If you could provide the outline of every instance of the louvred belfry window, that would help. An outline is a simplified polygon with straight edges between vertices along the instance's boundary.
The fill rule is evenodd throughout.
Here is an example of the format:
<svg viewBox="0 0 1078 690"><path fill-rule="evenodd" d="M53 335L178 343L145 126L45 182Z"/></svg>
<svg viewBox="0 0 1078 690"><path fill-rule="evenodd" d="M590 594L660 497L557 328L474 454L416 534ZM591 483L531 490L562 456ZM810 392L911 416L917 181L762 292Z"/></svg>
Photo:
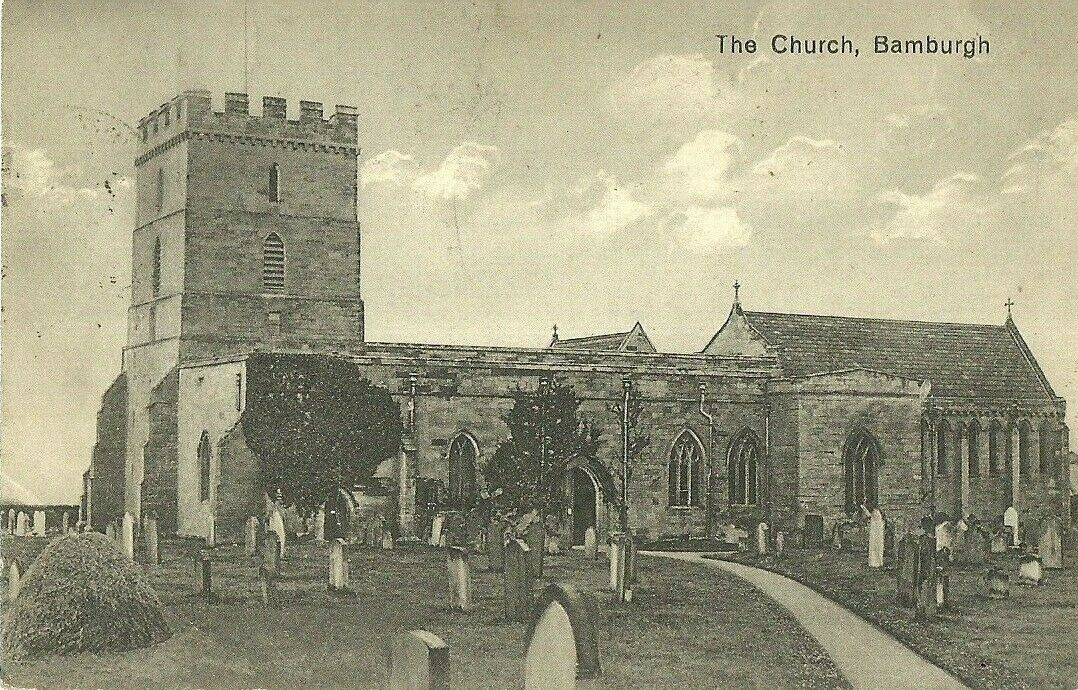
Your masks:
<svg viewBox="0 0 1078 690"><path fill-rule="evenodd" d="M284 241L275 233L271 233L265 240L263 246L263 291L268 292L285 292L285 268L286 258Z"/></svg>

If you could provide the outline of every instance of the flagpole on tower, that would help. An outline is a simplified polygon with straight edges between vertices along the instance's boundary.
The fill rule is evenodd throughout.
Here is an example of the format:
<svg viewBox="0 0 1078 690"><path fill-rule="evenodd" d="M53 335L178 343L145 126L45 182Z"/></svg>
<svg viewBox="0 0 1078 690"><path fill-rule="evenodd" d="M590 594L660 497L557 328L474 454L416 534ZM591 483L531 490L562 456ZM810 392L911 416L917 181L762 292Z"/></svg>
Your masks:
<svg viewBox="0 0 1078 690"><path fill-rule="evenodd" d="M248 6L249 0L244 0L243 27L243 55L244 93L249 93L249 76L248 39Z"/></svg>

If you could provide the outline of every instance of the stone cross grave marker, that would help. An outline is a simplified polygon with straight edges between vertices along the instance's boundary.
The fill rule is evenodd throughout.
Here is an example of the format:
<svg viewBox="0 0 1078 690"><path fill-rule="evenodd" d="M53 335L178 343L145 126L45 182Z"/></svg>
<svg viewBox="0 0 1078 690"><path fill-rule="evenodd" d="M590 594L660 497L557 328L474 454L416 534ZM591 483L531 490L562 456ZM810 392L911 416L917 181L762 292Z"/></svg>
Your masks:
<svg viewBox="0 0 1078 690"><path fill-rule="evenodd" d="M349 592L349 567L344 548L344 539L338 538L331 541L329 556L329 569L328 573L329 579L328 588L330 592Z"/></svg>
<svg viewBox="0 0 1078 690"><path fill-rule="evenodd" d="M145 562L152 565L156 565L160 563L159 552L159 536L157 523L157 519L152 515L145 515L142 533L143 539L143 551Z"/></svg>
<svg viewBox="0 0 1078 690"><path fill-rule="evenodd" d="M586 559L593 560L597 559L598 555L597 541L595 528L593 525L586 528L584 535L584 555Z"/></svg>
<svg viewBox="0 0 1078 690"><path fill-rule="evenodd" d="M874 508L871 513L869 521L868 538L868 567L873 568L881 568L884 564L884 548L885 522L882 513L878 508Z"/></svg>
<svg viewBox="0 0 1078 690"><path fill-rule="evenodd" d="M472 608L472 581L466 548L455 546L447 546L446 550L447 554L447 569L449 577L449 589L450 593L449 602L451 609L467 612Z"/></svg>
<svg viewBox="0 0 1078 690"><path fill-rule="evenodd" d="M10 566L9 571L7 591L9 601L14 601L17 597L21 588L21 573L17 562L13 560Z"/></svg>
<svg viewBox="0 0 1078 690"><path fill-rule="evenodd" d="M525 533L525 540L529 548L530 570L532 577L539 579L543 577L543 567L546 542L546 530L541 521L537 520L527 526Z"/></svg>
<svg viewBox="0 0 1078 690"><path fill-rule="evenodd" d="M258 552L258 538L261 525L259 520L256 516L251 516L246 523L245 536L245 553L250 556L255 556Z"/></svg>
<svg viewBox="0 0 1078 690"><path fill-rule="evenodd" d="M1017 569L1017 572L1020 584L1029 585L1038 585L1043 582L1044 574L1044 569L1042 561L1039 557L1028 554L1025 554L1020 557Z"/></svg>
<svg viewBox="0 0 1078 690"><path fill-rule="evenodd" d="M1052 516L1045 519L1041 527L1038 545L1038 554L1045 568L1054 569L1059 569L1063 567L1060 523L1059 518Z"/></svg>
<svg viewBox="0 0 1078 690"><path fill-rule="evenodd" d="M524 688L538 690L572 690L576 688L595 687L596 679L601 675L597 628L597 613L594 601L583 592L566 585L552 584L545 588L533 608L525 645Z"/></svg>
<svg viewBox="0 0 1078 690"><path fill-rule="evenodd" d="M449 690L449 647L439 636L424 630L414 630L400 633L393 641L388 657L388 690Z"/></svg>
<svg viewBox="0 0 1078 690"><path fill-rule="evenodd" d="M520 539L512 538L505 547L505 562L503 578L503 607L505 618L510 621L527 621L532 600L532 586L533 576L530 571L528 554L529 548L527 544Z"/></svg>
<svg viewBox="0 0 1078 690"><path fill-rule="evenodd" d="M768 526L766 522L761 522L757 524L755 532L757 554L761 556L768 554Z"/></svg>
<svg viewBox="0 0 1078 690"><path fill-rule="evenodd" d="M1012 531L1011 536L1011 546L1019 546L1019 513L1013 505L1008 507L1004 513L1003 523L1005 527L1010 527Z"/></svg>
<svg viewBox="0 0 1078 690"><path fill-rule="evenodd" d="M283 559L285 557L286 537L286 530L283 517L281 513L278 509L274 508L270 516L268 529L276 534L279 558Z"/></svg>
<svg viewBox="0 0 1078 690"><path fill-rule="evenodd" d="M44 537L46 534L46 513L42 510L35 510L33 514L33 532L35 536Z"/></svg>
<svg viewBox="0 0 1078 690"><path fill-rule="evenodd" d="M129 560L134 561L134 518L129 512L125 512L122 519L121 528L121 547L124 554Z"/></svg>

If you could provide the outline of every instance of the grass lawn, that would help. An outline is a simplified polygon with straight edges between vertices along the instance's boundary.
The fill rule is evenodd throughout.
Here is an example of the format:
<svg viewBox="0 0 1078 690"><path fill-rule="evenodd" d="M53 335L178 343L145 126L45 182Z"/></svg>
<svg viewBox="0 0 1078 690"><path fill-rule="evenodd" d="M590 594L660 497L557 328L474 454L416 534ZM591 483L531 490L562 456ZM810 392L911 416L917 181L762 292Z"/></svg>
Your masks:
<svg viewBox="0 0 1078 690"><path fill-rule="evenodd" d="M1047 571L1046 583L1038 587L1019 586L1013 574L1009 600L988 600L982 578L987 566L952 566L951 585L957 600L956 611L944 612L936 623L914 622L912 609L896 606L894 561L888 562L883 570L869 570L864 554L824 549L790 549L779 559L746 553L724 554L717 556L765 568L793 577L873 621L940 666L952 671L968 684L980 688L1078 688L1078 572L1072 552L1065 555L1065 569ZM1009 554L995 555L991 564L1015 570L1017 558Z"/></svg>
<svg viewBox="0 0 1078 690"><path fill-rule="evenodd" d="M222 600L214 606L199 601L194 574L195 545L178 542L165 544L164 565L149 572L151 580L165 605L174 636L156 647L113 655L78 655L3 664L3 681L19 687L167 687L298 688L381 687L385 677L385 652L389 640L399 631L421 627L442 636L450 646L454 688L514 688L522 685L524 626L501 621L501 575L474 572L477 607L468 614L449 611L445 557L423 545L384 551L351 548L349 558L355 598L330 597L325 591L327 547L310 544L289 548L281 587L284 606L278 610L264 608L257 595L254 562L234 546L217 549L213 583ZM605 561L587 562L578 551L570 556L547 557L546 579L571 583L597 596L600 612L600 648L604 687L848 687L822 649L779 606L742 581L714 569L642 557L636 602L617 608L602 589L609 575ZM6 536L2 546L7 555L26 548Z"/></svg>

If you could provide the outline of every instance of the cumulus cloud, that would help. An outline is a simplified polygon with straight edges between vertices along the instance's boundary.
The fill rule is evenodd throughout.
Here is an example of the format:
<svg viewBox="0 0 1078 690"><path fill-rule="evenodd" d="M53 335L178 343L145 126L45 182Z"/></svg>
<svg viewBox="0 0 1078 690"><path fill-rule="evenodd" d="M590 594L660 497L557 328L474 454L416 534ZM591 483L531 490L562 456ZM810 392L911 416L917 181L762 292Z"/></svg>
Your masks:
<svg viewBox="0 0 1078 690"><path fill-rule="evenodd" d="M38 204L57 205L67 205L82 202L97 202L106 201L131 188L133 184L129 177L114 174L104 180L91 184L83 184L78 179L78 171L59 167L44 148L28 149L16 146L5 148L3 154L3 179L5 192L11 191L33 200Z"/></svg>
<svg viewBox="0 0 1078 690"><path fill-rule="evenodd" d="M729 207L703 207L693 205L671 215L668 221L673 228L678 242L693 252L702 254L741 249L750 243L752 232L750 226L741 219L736 209Z"/></svg>
<svg viewBox="0 0 1078 690"><path fill-rule="evenodd" d="M727 190L731 170L742 147L742 141L734 135L718 130L709 129L699 132L692 141L685 143L672 155L666 159L662 166L663 172L670 177L679 190L692 197L703 199L713 199L719 197Z"/></svg>
<svg viewBox="0 0 1078 690"><path fill-rule="evenodd" d="M884 244L896 239L925 239L941 244L945 243L947 235L956 227L964 227L972 216L977 216L983 212L983 207L977 203L976 188L980 181L978 176L967 173L958 173L937 182L931 190L921 195L909 194L896 189L888 190L880 193L878 200L886 205L898 207L888 221L876 225L871 232L877 242Z"/></svg>
<svg viewBox="0 0 1078 690"><path fill-rule="evenodd" d="M425 169L416 162L413 155L392 149L383 152L371 158L361 166L360 175L361 185L365 187L384 184L410 188L427 197L438 200L465 200L485 186L492 172L500 162L499 147L471 142L465 142L453 148L437 166Z"/></svg>
<svg viewBox="0 0 1078 690"><path fill-rule="evenodd" d="M1009 156L1010 167L1001 176L1002 194L1017 194L1029 191L1043 182L1061 179L1072 185L1078 185L1078 119L1071 118L1065 121L1051 131L1045 132L1027 143Z"/></svg>
<svg viewBox="0 0 1078 690"><path fill-rule="evenodd" d="M633 224L651 213L650 206L635 199L628 189L618 184L615 178L607 176L600 171L599 176L603 192L597 203L585 215L582 220L583 227L592 232L600 234L612 234L620 231Z"/></svg>
<svg viewBox="0 0 1078 690"><path fill-rule="evenodd" d="M717 111L728 111L736 99L737 93L729 79L717 74L713 63L701 53L682 55L659 55L638 64L626 75L607 90L607 98L615 111L634 118L644 114L660 120L700 119L713 116Z"/></svg>

